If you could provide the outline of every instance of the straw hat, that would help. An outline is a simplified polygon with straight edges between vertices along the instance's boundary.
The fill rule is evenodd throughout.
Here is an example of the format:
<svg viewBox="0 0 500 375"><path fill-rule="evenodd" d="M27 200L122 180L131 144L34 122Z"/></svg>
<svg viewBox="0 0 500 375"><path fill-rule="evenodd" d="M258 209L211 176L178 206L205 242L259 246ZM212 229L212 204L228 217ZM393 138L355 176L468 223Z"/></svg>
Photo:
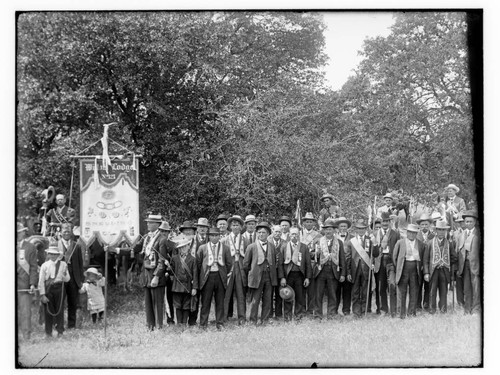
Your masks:
<svg viewBox="0 0 500 375"><path fill-rule="evenodd" d="M438 212L433 212L431 216L431 220L434 221L441 220L441 218L442 218L440 213Z"/></svg>
<svg viewBox="0 0 500 375"><path fill-rule="evenodd" d="M245 218L245 223L252 222L252 221L255 222L257 221L255 216L253 215L247 215Z"/></svg>
<svg viewBox="0 0 500 375"><path fill-rule="evenodd" d="M233 221L237 221L242 227L244 224L244 222L240 215L234 215L228 219L227 223L229 228L230 228Z"/></svg>
<svg viewBox="0 0 500 375"><path fill-rule="evenodd" d="M162 222L159 228L158 229L166 231L170 231L171 229L171 228L168 222L166 221L162 221Z"/></svg>
<svg viewBox="0 0 500 375"><path fill-rule="evenodd" d="M368 226L364 221L363 219L359 219L359 221L358 219L354 225L354 228L359 229L366 229Z"/></svg>
<svg viewBox="0 0 500 375"><path fill-rule="evenodd" d="M59 249L57 245L57 243L53 243L49 245L49 247L44 251L48 254L51 254L60 255L60 253Z"/></svg>
<svg viewBox="0 0 500 375"><path fill-rule="evenodd" d="M454 184L448 184L450 185L446 186L444 190L452 189L456 192L454 193L457 193L461 190Z"/></svg>
<svg viewBox="0 0 500 375"><path fill-rule="evenodd" d="M323 225L322 224L322 228L338 228L338 223L332 219L327 219Z"/></svg>
<svg viewBox="0 0 500 375"><path fill-rule="evenodd" d="M391 193L388 193L384 195L383 198L384 199L388 198L389 199L393 200L394 199Z"/></svg>
<svg viewBox="0 0 500 375"><path fill-rule="evenodd" d="M90 274L93 274L99 277L99 276L103 276L102 275L96 268L92 267L90 267L84 272L84 276L86 277Z"/></svg>
<svg viewBox="0 0 500 375"><path fill-rule="evenodd" d="M335 220L335 223L336 221L337 225L340 225L342 223L346 223L348 225L348 229L352 226L352 222L346 218L344 217L340 217Z"/></svg>
<svg viewBox="0 0 500 375"><path fill-rule="evenodd" d="M422 214L419 219L416 220L416 223L419 224L424 221L428 221L429 223L433 221L432 217L430 215L426 214Z"/></svg>
<svg viewBox="0 0 500 375"><path fill-rule="evenodd" d="M294 291L289 285L286 286L280 289L279 293L281 298L285 301L290 301L294 300L295 296L295 292Z"/></svg>
<svg viewBox="0 0 500 375"><path fill-rule="evenodd" d="M207 218L199 218L197 223L193 225L197 226L195 227L202 226L209 228L210 226Z"/></svg>
<svg viewBox="0 0 500 375"><path fill-rule="evenodd" d="M450 229L450 226L448 226L446 221L444 220L438 220L436 223L435 229Z"/></svg>
<svg viewBox="0 0 500 375"><path fill-rule="evenodd" d="M332 199L330 200L334 201L334 199L333 195L327 193L323 195L320 199L321 202L322 200L322 202L326 199Z"/></svg>
<svg viewBox="0 0 500 375"><path fill-rule="evenodd" d="M417 232L419 231L419 227L415 224L409 224L407 228L407 231L413 232Z"/></svg>
<svg viewBox="0 0 500 375"><path fill-rule="evenodd" d="M162 217L161 215L157 215L149 214L147 218L144 220L147 222L152 222L161 223L162 221Z"/></svg>

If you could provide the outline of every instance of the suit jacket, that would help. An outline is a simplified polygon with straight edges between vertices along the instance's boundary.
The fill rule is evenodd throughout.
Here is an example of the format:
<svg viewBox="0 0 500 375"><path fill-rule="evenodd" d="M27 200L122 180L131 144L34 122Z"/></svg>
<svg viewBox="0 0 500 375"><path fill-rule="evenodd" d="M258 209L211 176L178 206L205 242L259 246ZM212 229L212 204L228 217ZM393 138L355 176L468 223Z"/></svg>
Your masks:
<svg viewBox="0 0 500 375"><path fill-rule="evenodd" d="M299 242L299 251L301 255L300 263L299 267L301 271L305 278L310 279L312 276L311 260L308 247L304 244ZM291 271L293 267L294 263L291 261L287 264L284 263L286 255L288 244L284 248L280 259L283 263L283 269L286 278Z"/></svg>
<svg viewBox="0 0 500 375"><path fill-rule="evenodd" d="M248 287L253 288L258 288L261 281L264 268L264 264L258 265L258 240L256 242L248 246L244 261L244 268L248 275ZM269 264L271 282L273 286L278 286L278 278L283 278L284 274L282 264L278 253L278 263L276 260L276 250L273 244L268 241L267 248L267 256L266 258Z"/></svg>
<svg viewBox="0 0 500 375"><path fill-rule="evenodd" d="M448 206L448 202L450 202L454 205L458 212L459 213L463 213L466 209L466 205L464 199L460 197L456 196L452 199L446 199L445 201L445 205L446 209Z"/></svg>
<svg viewBox="0 0 500 375"><path fill-rule="evenodd" d="M65 205L61 211L61 215L68 223L75 224L76 215L75 210ZM53 208L48 211L48 212L46 216L48 222L51 223L58 224L62 224L66 222L66 221L58 219L58 215L56 215L57 209L58 208Z"/></svg>
<svg viewBox="0 0 500 375"><path fill-rule="evenodd" d="M31 285L37 286L38 282L38 273L37 254L35 246L26 240L26 239L22 241L21 247L25 252L24 257L29 267L29 273L25 273L27 272L18 263L17 268L17 289L29 289Z"/></svg>
<svg viewBox="0 0 500 375"><path fill-rule="evenodd" d="M347 275L352 275L353 283L356 278L357 274L358 264L361 260L368 270L368 267L365 263L361 258L354 246L352 242L355 237L353 237L346 243L345 248L345 252L350 252L351 256L350 264L347 264ZM361 247L366 250L367 244L368 248L367 255L372 257L372 260L379 255L379 250L377 246L374 246L369 236L364 236L360 238Z"/></svg>
<svg viewBox="0 0 500 375"><path fill-rule="evenodd" d="M481 242L480 234L478 228L474 228L473 237L469 254L467 254L467 259L469 260L470 270L473 275L478 276L480 272L480 259L479 255L480 251L480 240ZM464 246L466 238L466 232L464 231L461 235L458 240L456 249L458 257L458 267L457 271L458 275L462 275L464 267L466 256L466 250Z"/></svg>
<svg viewBox="0 0 500 375"><path fill-rule="evenodd" d="M210 266L208 266L208 244L204 244L200 246L196 255L196 260L199 274L198 279L198 285L200 290L202 290L209 276L210 270ZM228 281L228 274L232 268L233 264L233 257L231 256L230 249L220 241L219 242L221 245L222 257L224 262L224 266L218 266L219 273L224 289L228 288L227 287ZM218 259L214 259L215 263Z"/></svg>
<svg viewBox="0 0 500 375"><path fill-rule="evenodd" d="M428 242L424 254L423 271L424 275L428 273L432 279L433 271L434 273L434 268L432 264L433 254L433 249L432 242ZM444 267L444 270L447 282L450 282L454 277L452 273L457 262L457 257L454 244L446 239L443 240L449 242L450 262L450 269Z"/></svg>
<svg viewBox="0 0 500 375"><path fill-rule="evenodd" d="M249 232L245 232L244 231L243 236L246 240L247 245L251 243L252 243L250 239L250 234ZM254 239L253 243L254 242L257 240L257 236L256 232L253 232L252 234L254 238Z"/></svg>
<svg viewBox="0 0 500 375"><path fill-rule="evenodd" d="M332 239L338 241L339 247L339 265L332 264L331 268L334 276L338 280L340 280L340 276L346 276L348 272L346 264L346 258L345 254L344 245L341 240L339 240L335 237ZM316 278L320 274L321 270L319 269L320 263L320 254L321 250L320 246L318 242L316 242L316 246L315 257L314 261L315 263L313 267L313 277Z"/></svg>
<svg viewBox="0 0 500 375"><path fill-rule="evenodd" d="M182 265L181 256L180 254L177 254L172 257L171 265L172 271L177 275L173 278L172 287L172 292L185 293L191 293L191 289L198 289L198 271L197 262L195 258L188 252L184 260L188 270Z"/></svg>
<svg viewBox="0 0 500 375"><path fill-rule="evenodd" d="M83 284L84 280L84 272L82 251L79 243L74 240L75 239L70 239L68 248L65 247L63 241L59 240L60 245L63 249L63 260L67 263L70 279L74 280L78 287L81 288ZM73 253L70 255L71 251Z"/></svg>
<svg viewBox="0 0 500 375"><path fill-rule="evenodd" d="M243 286L247 287L247 276L243 266L244 254L249 244L249 239L240 234L241 239L241 243L242 249L244 249L242 254L240 251L240 256L238 261L241 271ZM230 255L232 258L232 263L234 267L235 261L235 256L232 256L231 253L232 235L230 234L219 241L228 247ZM234 245L236 247L240 245L238 240ZM234 277L234 273L232 273L230 277ZM229 272L233 271L231 269Z"/></svg>
<svg viewBox="0 0 500 375"><path fill-rule="evenodd" d="M151 282L154 276L158 276L158 287L162 286L166 286L167 281L166 278L166 269L165 262L160 258L169 259L167 245L164 235L160 233L153 244L151 250L154 254L156 265L152 268L150 268L150 260L144 257L144 253L139 257L143 259L143 265L140 277L140 284L144 287L151 287ZM148 237L146 234L135 246L133 251L139 254L143 251L144 242Z"/></svg>
<svg viewBox="0 0 500 375"><path fill-rule="evenodd" d="M416 238L425 244L426 244L435 237L435 234L429 231L427 235L427 241L425 240L424 239L423 235L421 231L419 231Z"/></svg>
<svg viewBox="0 0 500 375"><path fill-rule="evenodd" d="M283 253L286 246L287 242L280 238L280 242L279 240L278 245L277 247L274 241L274 238L270 236L269 238L268 236L268 243L271 243L275 249L276 253L276 259L278 259L278 256Z"/></svg>
<svg viewBox="0 0 500 375"><path fill-rule="evenodd" d="M392 264L393 254L396 243L400 240L400 236L399 231L398 231L391 228L389 229L388 230L388 239L387 244L389 251L389 265ZM377 255L378 253L376 263L380 262L383 252L383 250L379 244L375 244L373 245L378 249ZM381 242L383 239L383 232L382 227L379 231Z"/></svg>
<svg viewBox="0 0 500 375"><path fill-rule="evenodd" d="M407 252L406 239L403 238L398 241L394 249L393 257L393 261L396 267L396 284L398 284L401 277L404 264L406 257ZM423 262L426 246L421 240L415 239L415 244L419 254L420 260L417 261L417 273L420 284L423 276Z"/></svg>

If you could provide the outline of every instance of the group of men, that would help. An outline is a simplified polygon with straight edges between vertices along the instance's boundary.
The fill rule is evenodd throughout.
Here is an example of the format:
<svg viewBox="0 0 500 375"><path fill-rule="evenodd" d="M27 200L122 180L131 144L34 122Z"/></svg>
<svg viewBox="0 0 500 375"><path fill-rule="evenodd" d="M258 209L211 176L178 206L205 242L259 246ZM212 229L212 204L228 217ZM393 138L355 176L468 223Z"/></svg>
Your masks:
<svg viewBox="0 0 500 375"><path fill-rule="evenodd" d="M362 219L352 222L343 216L340 208L334 204L333 196L326 194L320 200L326 205L317 218L309 211L301 218L302 226L297 228L291 218L283 215L274 227L250 214L246 217L219 215L212 227L206 218L199 218L197 222L185 221L179 228L180 234L175 233L161 215L150 214L146 219L148 232L130 251L143 264L139 282L144 289L147 327L151 330L162 328L167 304L167 323L197 325L206 329L213 299L215 306L215 322L218 329L233 317L240 325L246 322L267 324L275 319L328 318L351 314L358 318L372 311L372 301L375 296L375 313L397 317L415 316L418 310L446 313L448 288L453 287L458 307L466 313L479 313L481 309L480 234L477 225L477 212L467 211L462 199L455 195L460 189L452 184L445 188L448 197L444 213L423 214L404 230L395 227L391 194L384 195L385 205L377 209L377 218L370 225ZM64 283L68 302L68 328L74 327L74 313L79 303L71 298L78 290L82 281L81 251L73 251L77 244L71 242L71 225L61 226L60 257L68 263L70 280ZM26 306L35 286L43 281L35 277L30 246L24 239L25 228L18 224L18 303L21 322L26 322ZM63 323L60 316L55 316L56 330L62 335ZM30 327L21 325L21 331L29 336ZM326 293L328 307L323 312L323 301ZM54 315L46 308L46 319L52 319ZM110 252L124 250L105 248Z"/></svg>
<svg viewBox="0 0 500 375"><path fill-rule="evenodd" d="M385 205L377 210L377 218L370 226L362 219L352 222L341 215L339 207L332 204L334 198L327 193L320 199L326 203L318 218L309 212L301 218L302 225L299 229L287 215L279 218L278 225L271 226L266 222L259 222L253 214L245 217L219 215L212 228L206 218L201 218L195 223L186 220L179 228L180 234L173 236L169 224L159 215L149 215L146 220L149 232L134 249L136 256L144 258L143 278L146 296L146 316L149 329L162 328L164 298L169 299L170 317L174 318L171 287L172 280L180 281L170 264L172 257L179 253L180 248L189 250L181 254L180 265L187 260L196 265L188 274L197 273L184 288L186 298L190 299L188 324L207 327L212 299L215 303L216 326L220 328L233 317L241 325L248 320L252 323L269 323L274 319L299 320L305 316L333 318L338 316L340 307L344 316L352 313L357 318L372 310L372 300L375 295L376 313L396 317L416 316L418 310L446 313L448 289L452 287L457 306L466 313L477 313L481 311L479 255L480 239L476 212L466 210L456 195L459 188L452 184L445 189L451 197L445 214L422 214L415 224L410 223L405 230L395 228L391 194L384 196ZM326 293L328 307L323 312L323 301ZM185 320L176 319L184 325Z"/></svg>

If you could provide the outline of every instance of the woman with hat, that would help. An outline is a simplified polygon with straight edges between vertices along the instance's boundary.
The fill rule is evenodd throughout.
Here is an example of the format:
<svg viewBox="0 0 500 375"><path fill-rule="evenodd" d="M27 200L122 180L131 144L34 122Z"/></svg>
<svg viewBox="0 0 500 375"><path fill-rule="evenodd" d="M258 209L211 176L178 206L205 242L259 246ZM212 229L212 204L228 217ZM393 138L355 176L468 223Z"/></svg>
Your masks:
<svg viewBox="0 0 500 375"><path fill-rule="evenodd" d="M38 284L41 301L44 305L45 317L45 332L47 337L51 339L54 323L59 336L63 335L64 329L64 283L68 282L70 278L66 262L60 259L61 254L56 243L52 243L46 251L47 259L42 265L40 269Z"/></svg>
<svg viewBox="0 0 500 375"><path fill-rule="evenodd" d="M31 308L32 300L38 280L38 275L37 252L34 245L26 240L28 229L21 223L17 223L17 245L16 249L17 271L17 286L18 290L17 297L17 308L19 327L19 331L23 334L24 338L29 339L31 334Z"/></svg>
<svg viewBox="0 0 500 375"><path fill-rule="evenodd" d="M201 300L200 327L207 328L212 298L215 302L215 311L216 325L218 329L222 328L224 323L224 302L225 292L228 281L228 274L232 264L232 260L229 248L220 242L220 230L217 228L210 228L208 234L209 238L209 242L201 246L197 254L197 263L199 271L199 288L201 292Z"/></svg>
<svg viewBox="0 0 500 375"><path fill-rule="evenodd" d="M234 296L236 299L238 322L239 325L244 324L246 320L246 303L245 299L247 284L246 272L243 268L243 262L245 255L245 250L249 244L247 239L241 233L244 222L240 216L234 215L228 219L228 225L231 231L229 235L222 239L221 243L230 249L232 267L229 274L228 285L226 289L224 301L224 315L225 319L233 316L233 312Z"/></svg>
<svg viewBox="0 0 500 375"><path fill-rule="evenodd" d="M464 312L467 314L480 313L481 309L481 288L480 251L480 243L481 239L479 230L476 226L478 217L476 212L470 210L463 212L462 217L464 219L466 227L461 236L458 242L457 248L458 256L458 263L457 276L463 281L464 307ZM458 287L457 292L458 295Z"/></svg>
<svg viewBox="0 0 500 375"><path fill-rule="evenodd" d="M87 307L91 315L93 323L97 323L97 318L100 322L102 320L103 314L105 307L105 301L103 291L102 289L105 285L105 277L92 266L83 273L86 279L79 291L82 294L87 292Z"/></svg>
<svg viewBox="0 0 500 375"><path fill-rule="evenodd" d="M435 227L437 235L429 243L424 254L424 279L429 282L430 288L430 313L433 314L436 312L436 301L437 293L439 293L439 308L442 313L446 313L447 309L447 301L448 283L454 280L454 276L451 271L455 265L457 258L453 243L447 240L447 235L450 228L444 220L438 220Z"/></svg>
<svg viewBox="0 0 500 375"><path fill-rule="evenodd" d="M393 259L396 269L396 282L400 295L400 316L403 320L406 316L406 296L409 289L409 301L408 314L411 316L416 316L416 311L419 287L423 278L423 262L426 245L416 238L419 230L418 226L414 224L409 224L407 228L407 237L399 240L394 248Z"/></svg>
<svg viewBox="0 0 500 375"><path fill-rule="evenodd" d="M281 285L285 287L286 281L284 278L282 265L280 261L276 262L276 252L273 244L268 242L267 238L271 233L271 228L267 222L261 222L256 226L258 238L256 242L248 246L246 252L244 260L244 268L248 275L248 286L252 294L250 309L250 321L256 325L259 306L262 299L262 305L261 322L265 323L270 319L272 300L272 288L278 285L278 278L281 279Z"/></svg>

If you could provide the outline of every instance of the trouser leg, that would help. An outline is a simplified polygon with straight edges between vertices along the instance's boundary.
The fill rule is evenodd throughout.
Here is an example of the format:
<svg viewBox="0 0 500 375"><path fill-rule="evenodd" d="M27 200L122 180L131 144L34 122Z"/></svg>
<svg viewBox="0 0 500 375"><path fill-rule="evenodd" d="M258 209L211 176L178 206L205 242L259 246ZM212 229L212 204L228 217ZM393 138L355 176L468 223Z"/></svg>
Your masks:
<svg viewBox="0 0 500 375"><path fill-rule="evenodd" d="M471 313L472 307L472 281L470 269L470 264L468 260L466 258L462 275L463 284L464 300L464 312L467 313Z"/></svg>
<svg viewBox="0 0 500 375"><path fill-rule="evenodd" d="M68 328L75 328L76 324L76 312L79 307L79 288L74 280L70 280L69 282L65 283L65 289L67 297L68 315Z"/></svg>
<svg viewBox="0 0 500 375"><path fill-rule="evenodd" d="M31 333L31 315L32 295L27 292L18 292L18 310L17 308L18 315L18 319L20 331L24 336L29 337Z"/></svg>
<svg viewBox="0 0 500 375"><path fill-rule="evenodd" d="M327 279L327 293L328 297L327 310L327 317L331 317L338 314L337 313L336 306L337 306L336 295L336 291L338 288L338 280L331 274Z"/></svg>
<svg viewBox="0 0 500 375"><path fill-rule="evenodd" d="M165 286L159 286L154 288L149 288L151 289L152 303L152 309L154 316L154 325L160 329L163 327L163 319L165 312L164 310Z"/></svg>
<svg viewBox="0 0 500 375"><path fill-rule="evenodd" d="M415 265L415 269L410 273L409 284L409 305L408 312L410 316L415 316L416 314L416 308L418 293L418 289L419 283L418 274L416 266Z"/></svg>
<svg viewBox="0 0 500 375"><path fill-rule="evenodd" d="M429 284L430 295L429 300L430 304L429 305L429 310L432 314L436 312L437 302L438 278L438 270L434 270L434 271L430 279Z"/></svg>
<svg viewBox="0 0 500 375"><path fill-rule="evenodd" d="M397 298L395 278L395 273L394 266L391 264L386 266L387 280L389 295L389 299L391 317L395 315L397 311ZM406 303L406 300L403 302Z"/></svg>
<svg viewBox="0 0 500 375"><path fill-rule="evenodd" d="M173 323L174 321L174 312L173 299L172 284L172 280L168 277L167 276L166 291L166 296L169 306L169 310L170 316L167 320L168 323Z"/></svg>
<svg viewBox="0 0 500 375"><path fill-rule="evenodd" d="M237 305L238 322L244 322L246 319L246 310L245 289L243 283L243 278L242 280L243 275L241 271L239 263L235 265L235 293Z"/></svg>
<svg viewBox="0 0 500 375"><path fill-rule="evenodd" d="M389 311L388 304L387 300L388 278L386 267L386 263L384 259L384 256L382 256L381 263L379 271L379 293L380 301L381 305L380 310L385 312L388 313Z"/></svg>
<svg viewBox="0 0 500 375"><path fill-rule="evenodd" d="M463 277L456 272L455 279L456 298L457 300L458 305L463 307L465 302L464 299L464 286Z"/></svg>
<svg viewBox="0 0 500 375"><path fill-rule="evenodd" d="M439 268L438 278L439 300L439 308L441 312L445 313L447 310L447 302L448 284L445 272L443 268L441 268L440 270Z"/></svg>
<svg viewBox="0 0 500 375"><path fill-rule="evenodd" d="M215 288L214 286L215 300L215 307L216 325L218 326L224 323L224 301L225 291L223 283L219 275L217 273L217 277L214 281Z"/></svg>
<svg viewBox="0 0 500 375"><path fill-rule="evenodd" d="M270 272L263 272L262 278L264 283L263 282L262 299L262 317L261 315L262 322L266 322L271 316L272 304L272 294L273 288L270 277Z"/></svg>
<svg viewBox="0 0 500 375"><path fill-rule="evenodd" d="M354 280L353 278L352 299L352 308L353 314L357 316L361 316L361 306L362 280L362 276L361 276L358 271Z"/></svg>
<svg viewBox="0 0 500 375"><path fill-rule="evenodd" d="M317 306L316 299L316 279L312 277L308 280L310 280L309 286L306 288L307 298L307 313L309 314L313 314L316 310L316 304Z"/></svg>
<svg viewBox="0 0 500 375"><path fill-rule="evenodd" d="M261 298L262 298L263 288L264 283L262 279L258 287L256 288L248 288L251 290L252 296L251 302L250 305L250 321L254 323L257 323L258 315L258 310Z"/></svg>
<svg viewBox="0 0 500 375"><path fill-rule="evenodd" d="M145 303L145 307L146 317L148 329L152 330L155 326L155 319L154 312L153 299L152 292L151 288L145 287L144 289Z"/></svg>
<svg viewBox="0 0 500 375"><path fill-rule="evenodd" d="M316 292L317 290L316 299L317 307L316 311L318 316L321 317L323 316L323 296L325 291L326 285L326 278L322 275L324 271L320 271L322 272L317 276L316 281Z"/></svg>
<svg viewBox="0 0 500 375"><path fill-rule="evenodd" d="M216 280L218 276L220 279L218 272L210 272L207 280L201 291L201 305L200 322L200 326L207 326L210 311L211 303L212 298L215 292Z"/></svg>

